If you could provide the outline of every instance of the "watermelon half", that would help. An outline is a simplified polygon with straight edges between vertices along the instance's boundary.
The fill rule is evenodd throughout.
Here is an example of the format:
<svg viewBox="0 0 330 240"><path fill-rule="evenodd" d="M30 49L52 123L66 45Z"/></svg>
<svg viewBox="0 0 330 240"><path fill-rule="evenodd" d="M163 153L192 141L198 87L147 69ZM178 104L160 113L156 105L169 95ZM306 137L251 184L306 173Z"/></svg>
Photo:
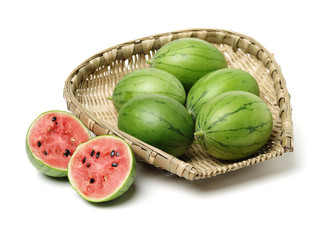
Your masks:
<svg viewBox="0 0 330 240"><path fill-rule="evenodd" d="M42 173L49 176L56 177L63 177L67 175L67 166L71 156L74 152L79 144L88 140L91 138L90 132L78 118L67 112L56 110L43 113L36 118L30 126L26 138L26 151L30 161L34 167Z"/></svg>
<svg viewBox="0 0 330 240"><path fill-rule="evenodd" d="M88 201L95 202L105 202L117 198L127 191L134 181L136 171L134 154L128 144L120 138L110 135L102 135L93 138L86 142L79 145L70 160L68 167L68 177L72 186L79 194L82 197Z"/></svg>

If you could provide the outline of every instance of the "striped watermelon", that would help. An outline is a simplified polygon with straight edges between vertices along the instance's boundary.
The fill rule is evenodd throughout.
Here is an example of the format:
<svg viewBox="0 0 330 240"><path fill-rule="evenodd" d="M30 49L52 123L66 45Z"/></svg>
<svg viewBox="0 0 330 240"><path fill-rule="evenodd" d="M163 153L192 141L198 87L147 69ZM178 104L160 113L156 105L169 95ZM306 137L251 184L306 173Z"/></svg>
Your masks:
<svg viewBox="0 0 330 240"><path fill-rule="evenodd" d="M186 95L183 87L180 81L176 77L169 73L158 69L147 68L133 71L125 76L116 84L112 97L108 99L112 99L115 107L119 111L122 106L129 100L135 97L140 95L153 93L154 94L160 94L168 96L178 101L182 104L185 104Z"/></svg>
<svg viewBox="0 0 330 240"><path fill-rule="evenodd" d="M194 125L193 120L183 105L177 101L169 97L157 94L149 94L136 97L127 102L119 111L118 124L119 129L139 139L164 151L174 156L180 156L189 148L193 141Z"/></svg>
<svg viewBox="0 0 330 240"><path fill-rule="evenodd" d="M222 54L215 46L208 42L197 38L183 38L172 41L160 48L153 58L150 62L150 67L164 70L174 75L180 80L187 92L198 79L210 72L227 67L227 62Z"/></svg>
<svg viewBox="0 0 330 240"><path fill-rule="evenodd" d="M217 96L225 92L238 90L239 91L247 91L259 96L259 87L257 81L247 72L239 69L233 68L228 68L224 69L217 70L208 74L197 81L190 90L187 96L187 100L186 107L188 111L195 120L198 114L204 105Z"/></svg>
<svg viewBox="0 0 330 240"><path fill-rule="evenodd" d="M271 135L273 123L271 111L265 102L260 98L252 93L241 91L232 91L224 93L210 101L200 112L196 120L195 132L194 134L198 141L206 152L215 157L224 160L236 160L245 158L253 154L265 145Z"/></svg>
<svg viewBox="0 0 330 240"><path fill-rule="evenodd" d="M31 163L37 170L46 175L54 177L62 177L67 176L67 166L71 156L74 152L79 144L90 139L90 133L89 131L80 120L73 115L67 112L56 110L43 113L37 117L29 127L26 138L26 152Z"/></svg>

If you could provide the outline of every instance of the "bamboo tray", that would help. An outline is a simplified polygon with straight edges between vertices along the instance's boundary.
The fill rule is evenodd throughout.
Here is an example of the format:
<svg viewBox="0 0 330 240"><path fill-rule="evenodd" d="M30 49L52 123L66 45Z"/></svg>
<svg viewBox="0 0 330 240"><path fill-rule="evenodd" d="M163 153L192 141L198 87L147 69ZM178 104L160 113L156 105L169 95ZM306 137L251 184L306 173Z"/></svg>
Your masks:
<svg viewBox="0 0 330 240"><path fill-rule="evenodd" d="M143 161L182 177L191 180L204 179L265 161L281 155L288 152L293 151L293 136L290 99L285 80L279 67L272 54L253 38L235 32L216 29L187 29L189 30L178 31L154 35L127 42L107 49L86 60L73 70L65 82L64 91L64 97L66 101L68 110L78 117L95 135L113 134L123 138L130 145L138 160ZM112 92L117 82L126 74L137 69L149 67L145 60L151 59L160 47L173 40L187 37L199 38L214 44L225 56L229 67L239 68L249 72L258 81L262 98L270 107L273 117L273 130L270 140L263 148L250 158L235 162L223 162L210 156L203 151L199 145L193 144L186 154L178 158L174 157L119 130L117 126L117 113L112 103L107 98Z"/></svg>

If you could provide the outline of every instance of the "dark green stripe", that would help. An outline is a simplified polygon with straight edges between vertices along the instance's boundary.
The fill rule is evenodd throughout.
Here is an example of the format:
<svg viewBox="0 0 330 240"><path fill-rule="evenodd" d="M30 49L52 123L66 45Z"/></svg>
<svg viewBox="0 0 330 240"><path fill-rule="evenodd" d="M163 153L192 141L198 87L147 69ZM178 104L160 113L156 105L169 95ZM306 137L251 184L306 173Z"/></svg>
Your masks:
<svg viewBox="0 0 330 240"><path fill-rule="evenodd" d="M172 86L175 90L179 87L180 88L182 88L183 87L179 85L179 81L176 79L174 79L175 77L171 75L172 76L163 76L160 74L156 76L150 75L140 76L132 76L128 78L124 79L121 80L116 87L118 89L125 88L128 86L131 90L132 86L137 86L141 85L145 83L149 83L151 82L147 80L143 80L143 79L148 77L154 79L154 81L158 81L163 82L168 85ZM174 81L173 82L177 83L177 85L173 85L172 82L167 80L171 77ZM132 79L139 79L139 82L138 80L134 80L137 82L131 82ZM126 82L126 81L128 81L127 85Z"/></svg>
<svg viewBox="0 0 330 240"><path fill-rule="evenodd" d="M197 57L211 61L223 61L218 58L220 57L211 57L207 54L203 55L195 53L172 53L170 54L164 55L161 57L157 57L155 60L159 62L160 61L162 61L162 59L170 58L172 57L176 57L178 55L183 57L187 57L188 55L188 57L192 56Z"/></svg>
<svg viewBox="0 0 330 240"><path fill-rule="evenodd" d="M166 120L166 119L156 115L152 112L147 112L149 111L142 110L142 112L146 113L154 117L159 119L160 121L165 123L169 126L168 129L175 132L180 135L184 137L185 138L191 139L189 137L184 135L179 128L175 128L171 123ZM165 104L164 102L163 104Z"/></svg>
<svg viewBox="0 0 330 240"><path fill-rule="evenodd" d="M226 144L225 144L216 139L213 138L208 135L205 136L205 139L206 143L209 139L210 140L217 144L218 146L228 148L228 147L243 148L248 147L257 146L264 143L265 139L262 140L262 141L251 143L253 144L243 145Z"/></svg>
<svg viewBox="0 0 330 240"><path fill-rule="evenodd" d="M253 111L253 109L249 109L246 107L250 106L255 103L257 103L260 101L254 101L252 102L246 103L242 105L242 106L235 110L236 111L226 113L220 117L215 121L209 125L210 126L206 128L209 129L210 129L216 125L217 123L227 121L227 117L228 117L239 112L243 110ZM211 112L210 110L209 112Z"/></svg>
<svg viewBox="0 0 330 240"><path fill-rule="evenodd" d="M200 70L188 68L177 65L170 64L161 62L157 62L157 64L161 65L165 65L165 66L174 68L181 69L187 71L202 73L207 73L207 72L215 70L215 68L214 67L209 69Z"/></svg>
<svg viewBox="0 0 330 240"><path fill-rule="evenodd" d="M259 130L257 129L260 128L261 128L269 124L269 121L265 122L263 122L255 126L249 126L240 128L228 129L222 130L218 130L206 131L207 134L219 133L228 132L233 132L243 130L249 130L249 133L247 134L252 134L254 132L258 132L263 131L263 129Z"/></svg>
<svg viewBox="0 0 330 240"><path fill-rule="evenodd" d="M148 94L150 93L135 91L125 91L121 92L117 92L112 95L112 97L121 97L122 95L129 94L133 94L137 95L142 93L143 94ZM181 96L172 92L158 91L156 91L149 94L159 94L169 96L169 95L172 96L179 97ZM127 101L123 101L118 99L118 100L116 99L117 102L125 102Z"/></svg>
<svg viewBox="0 0 330 240"><path fill-rule="evenodd" d="M222 54L215 46L211 45L204 47L200 47L195 45L191 45L181 44L181 46L177 47L179 45L177 45L173 47L170 45L175 42L171 42L171 44L170 44L161 50L156 53L155 58L165 56L169 53L175 53L175 52L184 50L190 48L192 48L203 51L209 51L219 55L223 55ZM196 44L201 44L199 43L198 43ZM172 47L172 49L170 48Z"/></svg>
<svg viewBox="0 0 330 240"><path fill-rule="evenodd" d="M189 109L193 109L197 103L198 103L200 99L204 97L206 94L207 96L208 91L203 91L201 95L199 97L195 102L193 101L194 97L195 96L192 97L190 102L194 102L195 103L191 106L189 106ZM203 106L205 104L204 102Z"/></svg>
<svg viewBox="0 0 330 240"><path fill-rule="evenodd" d="M137 119L144 123L151 125L154 125L155 122L147 121L146 119L140 118L135 115L129 113L123 112L122 112L119 114L123 117L126 116L130 117L134 119ZM124 128L123 130L125 130Z"/></svg>

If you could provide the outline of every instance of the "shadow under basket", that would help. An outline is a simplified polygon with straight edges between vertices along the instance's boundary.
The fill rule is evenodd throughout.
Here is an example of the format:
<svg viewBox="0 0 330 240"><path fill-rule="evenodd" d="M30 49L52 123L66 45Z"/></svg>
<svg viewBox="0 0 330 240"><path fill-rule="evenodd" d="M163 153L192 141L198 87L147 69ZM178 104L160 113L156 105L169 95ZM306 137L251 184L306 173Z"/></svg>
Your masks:
<svg viewBox="0 0 330 240"><path fill-rule="evenodd" d="M204 179L265 161L284 154L293 150L293 135L291 113L290 98L283 75L279 66L274 59L273 55L260 44L252 38L235 32L217 29L190 29L181 31L159 34L138 39L111 47L93 56L82 63L70 74L65 83L64 90L64 97L66 101L68 110L78 117L89 129L97 135L113 134L122 138L130 145L138 160L143 161L189 180ZM193 144L189 150L182 156L177 158L129 135L119 130L117 124L118 114L108 96L112 95L115 85L123 76L137 69L150 67L146 61L152 58L159 48L169 42L180 38L200 38L213 44L223 53L228 63L228 67L238 68L247 71L257 80L260 90L260 97L267 103L271 110L273 118L273 130L269 141L262 149L249 158L234 162L227 162L211 157L197 144Z"/></svg>

